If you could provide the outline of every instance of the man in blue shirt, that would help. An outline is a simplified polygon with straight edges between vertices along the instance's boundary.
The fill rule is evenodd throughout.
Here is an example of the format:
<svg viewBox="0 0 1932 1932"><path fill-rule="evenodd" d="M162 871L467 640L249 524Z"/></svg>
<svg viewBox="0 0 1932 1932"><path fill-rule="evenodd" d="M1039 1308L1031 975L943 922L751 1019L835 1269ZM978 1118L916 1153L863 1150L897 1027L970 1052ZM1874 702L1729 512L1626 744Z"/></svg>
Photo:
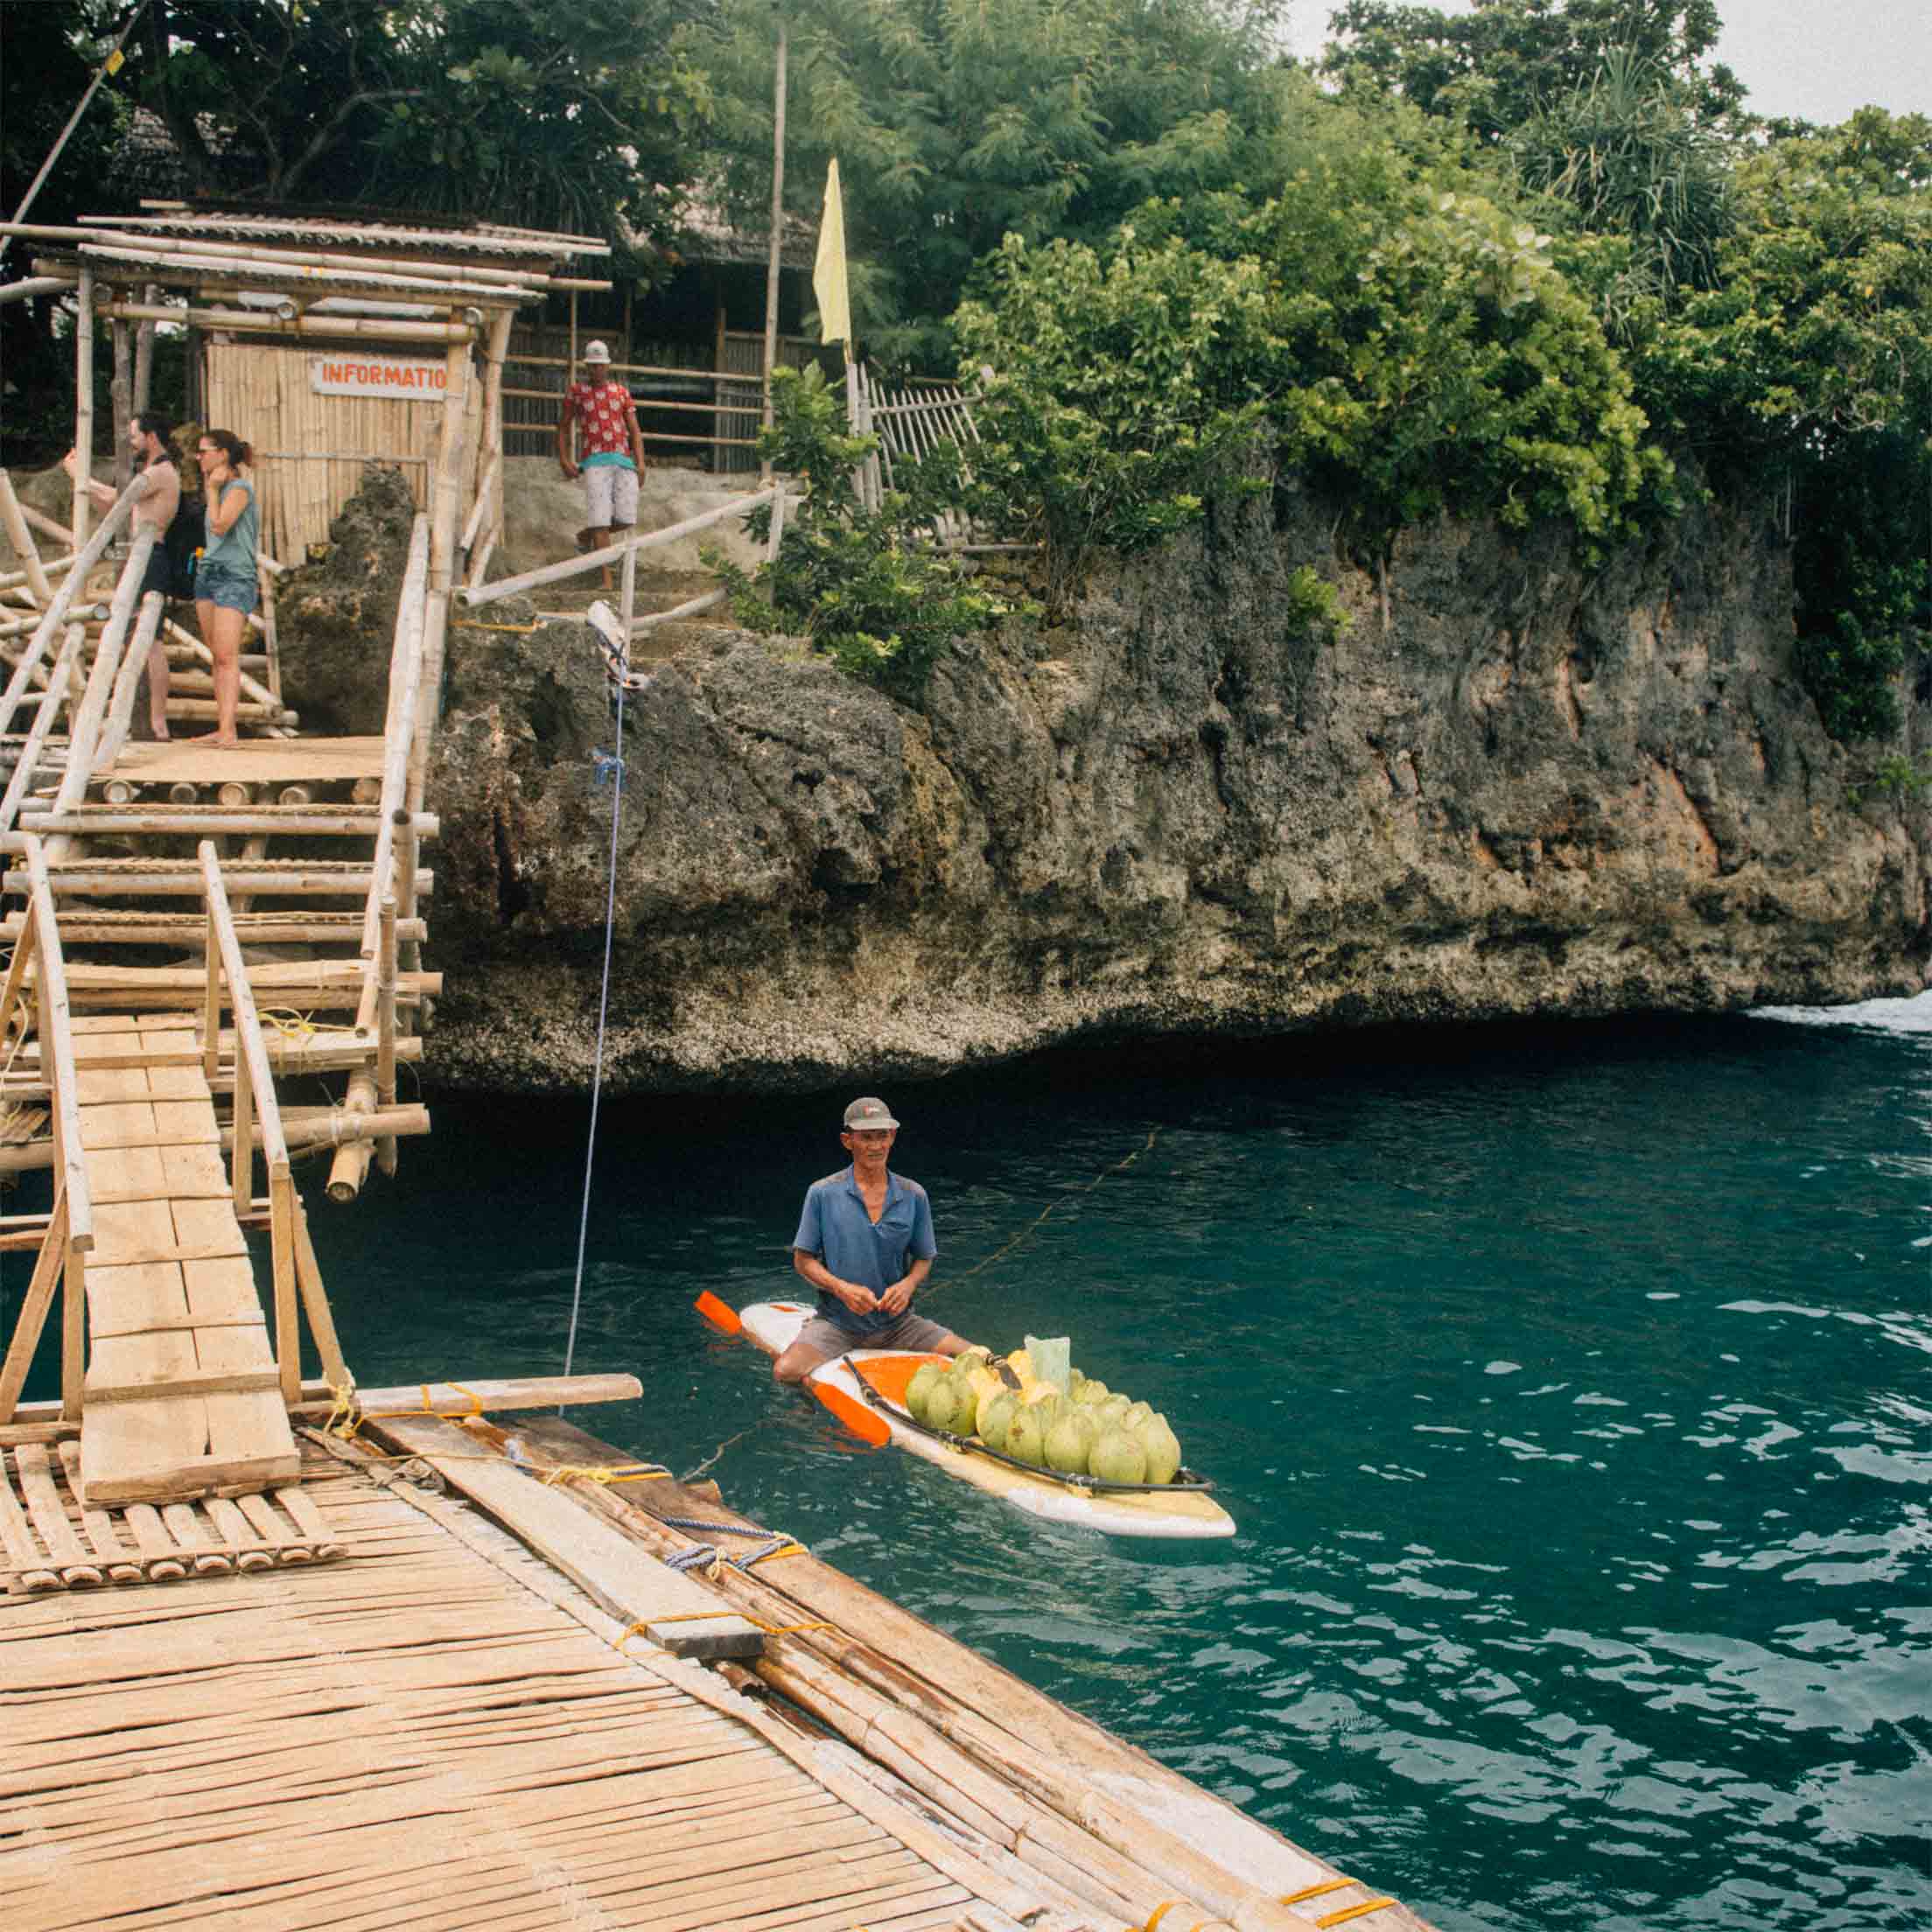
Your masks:
<svg viewBox="0 0 1932 1932"><path fill-rule="evenodd" d="M814 1368L857 1347L957 1354L970 1346L961 1336L909 1311L913 1297L927 1278L936 1252L929 1200L920 1185L890 1172L887 1162L900 1125L882 1100L868 1096L853 1101L845 1110L841 1141L852 1157L850 1167L815 1182L808 1191L793 1247L794 1270L817 1291L817 1311L774 1365L780 1382L800 1382Z"/></svg>

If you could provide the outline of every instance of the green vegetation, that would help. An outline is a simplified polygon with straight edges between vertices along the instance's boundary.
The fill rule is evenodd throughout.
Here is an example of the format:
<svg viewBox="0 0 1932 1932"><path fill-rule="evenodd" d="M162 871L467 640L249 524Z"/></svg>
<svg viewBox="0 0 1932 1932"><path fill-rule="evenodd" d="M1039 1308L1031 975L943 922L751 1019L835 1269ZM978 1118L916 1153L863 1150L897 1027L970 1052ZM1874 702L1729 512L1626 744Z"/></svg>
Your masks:
<svg viewBox="0 0 1932 1932"><path fill-rule="evenodd" d="M1483 0L1456 16L1390 0L1342 0L1319 80L1279 56L1276 0L789 0L788 206L808 218L833 154L843 164L857 321L868 354L891 367L956 368L985 395L970 506L976 516L1042 540L1049 602L1064 603L1097 550L1132 550L1200 519L1213 497L1301 472L1336 500L1341 543L1385 582L1402 531L1440 515L1568 526L1587 559L1708 488L1785 532L1795 572L1796 668L1840 737L1890 730L1899 671L1932 610L1932 121L1866 109L1835 130L1758 122L1734 75L1712 63L1722 0ZM157 0L36 213L58 220L134 194L112 162L137 102L166 120L194 180L317 200L421 206L623 235L669 235L694 186L762 233L769 192L774 13L760 0ZM933 465L877 515L837 495L837 399L797 388L778 435L829 482L764 588L766 607L878 678L914 687L948 621L980 622L974 589L922 553L917 531L946 479ZM13 203L130 0L7 0L0 82L0 198ZM50 304L0 310L12 433L52 368Z"/></svg>
<svg viewBox="0 0 1932 1932"><path fill-rule="evenodd" d="M774 373L774 426L760 438L759 454L807 486L806 496L783 525L777 558L751 576L718 553L706 553L709 565L726 582L738 621L757 633L803 637L847 672L904 699L916 696L939 653L956 636L987 627L1015 609L1013 603L976 586L956 559L934 547L928 525L936 510L956 502L962 491L956 460L948 444L924 465L897 465L898 489L886 493L878 511L865 510L852 486L851 470L878 448L876 438L846 434L844 404L816 367ZM746 519L756 540L768 541L771 512L764 508Z"/></svg>

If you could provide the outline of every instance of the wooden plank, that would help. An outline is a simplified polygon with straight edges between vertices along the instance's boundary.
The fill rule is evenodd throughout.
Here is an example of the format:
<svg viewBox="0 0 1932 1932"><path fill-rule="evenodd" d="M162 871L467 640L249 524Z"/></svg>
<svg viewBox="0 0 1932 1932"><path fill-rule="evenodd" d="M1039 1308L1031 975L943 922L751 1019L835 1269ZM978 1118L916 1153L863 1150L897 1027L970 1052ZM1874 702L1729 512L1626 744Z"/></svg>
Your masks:
<svg viewBox="0 0 1932 1932"><path fill-rule="evenodd" d="M183 1258L245 1255L248 1250L231 1202L226 1200L181 1199L173 1200L170 1204L177 1244L183 1252Z"/></svg>
<svg viewBox="0 0 1932 1932"><path fill-rule="evenodd" d="M264 1324L264 1313L248 1257L245 1255L193 1258L181 1264L189 1312L198 1324L213 1326L235 1323Z"/></svg>
<svg viewBox="0 0 1932 1932"><path fill-rule="evenodd" d="M95 1264L88 1275L89 1331L96 1347L106 1340L132 1336L161 1327L186 1326L192 1317L181 1263L146 1261L116 1264Z"/></svg>
<svg viewBox="0 0 1932 1932"><path fill-rule="evenodd" d="M442 1420L395 1418L372 1424L382 1436L432 1461L444 1478L626 1623L645 1624L654 1642L676 1655L706 1658L755 1656L763 1651L763 1634L710 1591L662 1563L563 1493L530 1479L508 1461L458 1460L475 1456L474 1438Z"/></svg>
<svg viewBox="0 0 1932 1932"><path fill-rule="evenodd" d="M234 747L212 752L196 747L192 738L125 745L112 767L113 775L157 784L184 780L213 785L230 779L248 782L282 783L380 777L385 745L382 737L318 738L250 741Z"/></svg>
<svg viewBox="0 0 1932 1932"><path fill-rule="evenodd" d="M296 1446L281 1389L280 1377L264 1326L211 1327L196 1332L196 1353L203 1372L254 1378L252 1392L211 1393L207 1404L209 1451L212 1455L237 1459L254 1457L283 1458L296 1455Z"/></svg>
<svg viewBox="0 0 1932 1932"><path fill-rule="evenodd" d="M65 1257L66 1214L64 1193L57 1193L47 1233L43 1236L34 1268L17 1319L4 1364L0 1364L0 1423L13 1420L17 1409L18 1397L44 1329L56 1284L61 1280Z"/></svg>
<svg viewBox="0 0 1932 1932"><path fill-rule="evenodd" d="M103 1148L94 1152L90 1158L90 1179L97 1204L165 1199L169 1194L161 1150L155 1145Z"/></svg>
<svg viewBox="0 0 1932 1932"><path fill-rule="evenodd" d="M108 1265L135 1263L164 1256L175 1243L174 1222L167 1200L140 1200L103 1204L96 1212L96 1264Z"/></svg>
<svg viewBox="0 0 1932 1932"><path fill-rule="evenodd" d="M160 1478L204 1456L206 1449L206 1403L200 1398L172 1398L121 1404L86 1410L81 1440L81 1501L90 1508L132 1501L164 1500L180 1493ZM88 1381L110 1385L145 1374L191 1375L198 1363L192 1334L178 1332L137 1337L96 1337Z"/></svg>
<svg viewBox="0 0 1932 1932"><path fill-rule="evenodd" d="M78 1111L81 1148L88 1152L102 1149L157 1144L159 1138L152 1101L142 1100L81 1106Z"/></svg>
<svg viewBox="0 0 1932 1932"><path fill-rule="evenodd" d="M157 1398L254 1395L278 1389L278 1378L273 1368L271 1369L203 1370L172 1377L162 1376L139 1381L96 1385L90 1375L85 1398L91 1412L104 1404Z"/></svg>

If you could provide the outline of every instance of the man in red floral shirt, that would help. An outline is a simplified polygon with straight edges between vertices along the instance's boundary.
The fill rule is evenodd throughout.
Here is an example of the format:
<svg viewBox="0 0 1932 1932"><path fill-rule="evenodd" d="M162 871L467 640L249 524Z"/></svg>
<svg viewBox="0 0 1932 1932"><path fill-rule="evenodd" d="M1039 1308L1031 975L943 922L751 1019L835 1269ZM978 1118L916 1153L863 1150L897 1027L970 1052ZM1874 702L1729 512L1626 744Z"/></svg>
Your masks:
<svg viewBox="0 0 1932 1932"><path fill-rule="evenodd" d="M557 432L556 454L565 480L584 479L586 503L586 528L578 536L579 548L608 548L615 530L628 530L636 522L639 479L646 463L634 402L626 387L610 377L611 351L604 341L592 340L581 356L586 381L574 382L567 388ZM570 429L574 420L583 426L583 452L580 462L570 454ZM604 573L605 588L611 587L608 567Z"/></svg>

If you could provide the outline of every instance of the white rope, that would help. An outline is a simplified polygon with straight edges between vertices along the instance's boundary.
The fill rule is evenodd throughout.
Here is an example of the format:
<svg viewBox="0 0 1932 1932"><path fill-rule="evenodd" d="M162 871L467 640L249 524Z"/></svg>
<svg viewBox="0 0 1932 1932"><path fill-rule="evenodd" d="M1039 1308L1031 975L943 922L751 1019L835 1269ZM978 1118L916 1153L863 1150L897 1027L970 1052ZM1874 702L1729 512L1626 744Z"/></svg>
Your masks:
<svg viewBox="0 0 1932 1932"><path fill-rule="evenodd" d="M564 1372L567 1378L572 1371L580 1312L606 1029L614 928L618 846L625 770L623 757L626 681L616 680L615 750L609 761L598 760L598 770L611 772L613 789L605 945L579 1233L570 1317Z"/></svg>

